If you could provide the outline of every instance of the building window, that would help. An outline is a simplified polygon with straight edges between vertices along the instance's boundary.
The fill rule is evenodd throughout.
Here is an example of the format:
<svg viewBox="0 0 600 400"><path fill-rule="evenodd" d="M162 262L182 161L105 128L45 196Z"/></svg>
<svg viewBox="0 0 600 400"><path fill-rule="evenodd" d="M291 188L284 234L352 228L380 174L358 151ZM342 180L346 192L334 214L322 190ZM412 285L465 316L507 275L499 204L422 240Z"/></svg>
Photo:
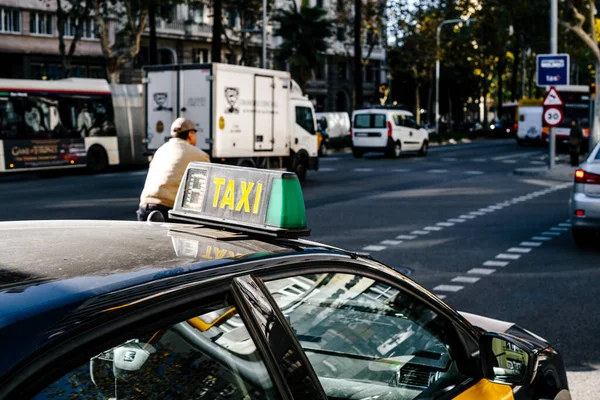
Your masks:
<svg viewBox="0 0 600 400"><path fill-rule="evenodd" d="M30 13L30 33L37 35L44 35L53 36L53 20L51 14L43 13L36 13Z"/></svg>
<svg viewBox="0 0 600 400"><path fill-rule="evenodd" d="M347 78L347 68L346 63L342 62L341 62L339 63L338 64L338 79L341 80L346 80Z"/></svg>
<svg viewBox="0 0 600 400"><path fill-rule="evenodd" d="M1 17L0 26L0 32L21 33L21 11L2 8L0 10L0 19Z"/></svg>
<svg viewBox="0 0 600 400"><path fill-rule="evenodd" d="M202 49L194 48L192 53L193 61L191 62L199 64L206 63L210 62L209 61L208 56L208 50L206 49Z"/></svg>
<svg viewBox="0 0 600 400"><path fill-rule="evenodd" d="M95 39L96 37L94 20L92 18L88 18L83 21L83 25L81 37L87 39ZM80 21L77 19L73 19L68 16L64 24L64 37L73 38L79 25Z"/></svg>
<svg viewBox="0 0 600 400"><path fill-rule="evenodd" d="M338 42L339 41L344 41L345 39L345 27L338 27L337 30L336 34Z"/></svg>
<svg viewBox="0 0 600 400"><path fill-rule="evenodd" d="M323 8L324 8L324 0L316 0L316 7Z"/></svg>
<svg viewBox="0 0 600 400"><path fill-rule="evenodd" d="M204 7L201 5L191 6L190 4L190 18L194 24L202 24L204 20Z"/></svg>
<svg viewBox="0 0 600 400"><path fill-rule="evenodd" d="M321 65L316 68L315 79L318 80L325 80L326 78L326 65L324 64L322 65Z"/></svg>
<svg viewBox="0 0 600 400"><path fill-rule="evenodd" d="M237 16L235 11L233 10L228 10L227 13L227 27L231 28L235 28L237 20Z"/></svg>

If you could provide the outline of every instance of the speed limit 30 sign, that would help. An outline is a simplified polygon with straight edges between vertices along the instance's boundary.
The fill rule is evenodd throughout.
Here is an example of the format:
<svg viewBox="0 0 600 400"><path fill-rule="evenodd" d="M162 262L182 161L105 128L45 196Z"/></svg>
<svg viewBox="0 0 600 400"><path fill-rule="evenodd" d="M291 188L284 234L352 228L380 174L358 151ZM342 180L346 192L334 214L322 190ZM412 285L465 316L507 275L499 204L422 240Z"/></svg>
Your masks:
<svg viewBox="0 0 600 400"><path fill-rule="evenodd" d="M544 110L543 118L545 123L549 126L555 126L559 125L563 121L564 115L562 109L555 107L549 107Z"/></svg>

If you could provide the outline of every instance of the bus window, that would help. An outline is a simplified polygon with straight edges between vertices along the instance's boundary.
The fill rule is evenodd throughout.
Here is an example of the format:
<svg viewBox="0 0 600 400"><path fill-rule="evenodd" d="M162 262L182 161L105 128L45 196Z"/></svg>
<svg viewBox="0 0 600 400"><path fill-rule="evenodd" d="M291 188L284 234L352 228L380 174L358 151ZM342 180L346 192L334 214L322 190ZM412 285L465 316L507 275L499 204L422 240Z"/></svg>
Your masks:
<svg viewBox="0 0 600 400"><path fill-rule="evenodd" d="M22 123L23 123L23 116L22 109L19 104L15 105L9 98L0 98L0 139L11 139L18 138Z"/></svg>
<svg viewBox="0 0 600 400"><path fill-rule="evenodd" d="M64 99L66 103L65 111L68 111L69 117L71 124L78 134L79 137L108 136L116 136L116 131L114 121L114 112L111 100L108 96L104 97L93 97Z"/></svg>

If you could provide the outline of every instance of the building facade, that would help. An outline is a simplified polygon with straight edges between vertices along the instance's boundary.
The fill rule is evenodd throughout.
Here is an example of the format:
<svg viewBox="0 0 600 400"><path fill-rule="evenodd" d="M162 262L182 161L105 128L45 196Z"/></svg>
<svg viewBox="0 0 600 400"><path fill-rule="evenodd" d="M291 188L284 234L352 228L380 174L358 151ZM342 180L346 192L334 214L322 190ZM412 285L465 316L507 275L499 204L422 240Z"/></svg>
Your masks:
<svg viewBox="0 0 600 400"><path fill-rule="evenodd" d="M60 55L56 13L56 3L50 0L0 0L0 52L3 61L0 65L0 78L35 79L59 79L63 76L62 59ZM168 14L166 19L157 19L158 60L160 64L193 63L211 63L212 21L212 11L206 6L183 3L161 13ZM306 90L318 111L351 111L353 104L353 61L352 38L348 36L349 31L338 26L325 58L325 65L318 69L313 80L307 84ZM225 33L222 42L222 62L259 66L262 42L261 35L256 32L256 22L242 22L234 10L223 10ZM83 37L78 41L73 58L70 77L107 78L104 58L94 19L90 16L84 23ZM363 56L367 55L363 71L364 91L363 96L366 104L377 104L379 96L379 86L386 83L384 38L380 38L376 45L367 45L373 41L365 40ZM142 38L140 51L135 61L122 69L121 78L122 83L136 83L142 81L142 66L149 64L149 32L147 28ZM292 1L328 9L328 18L336 20L342 7L351 7L353 2L345 0L275 0L275 8L290 7ZM269 25L267 29L267 67L272 68L280 39L272 36L273 27ZM75 21L68 20L65 24L65 41L68 49L75 31ZM109 23L109 30L115 30L115 23Z"/></svg>

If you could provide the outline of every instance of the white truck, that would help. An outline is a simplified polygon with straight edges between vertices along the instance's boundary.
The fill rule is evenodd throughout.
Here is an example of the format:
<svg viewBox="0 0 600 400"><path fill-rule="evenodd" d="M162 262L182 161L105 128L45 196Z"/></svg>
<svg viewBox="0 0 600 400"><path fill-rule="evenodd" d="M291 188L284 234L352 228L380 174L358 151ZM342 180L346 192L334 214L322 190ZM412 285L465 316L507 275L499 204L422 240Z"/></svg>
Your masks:
<svg viewBox="0 0 600 400"><path fill-rule="evenodd" d="M318 148L313 104L302 93L298 86L291 78L289 72L215 63L207 64L174 65L150 67L145 67L145 98L147 150L152 153L170 139L170 124L178 117L184 117L194 122L197 129L197 146L209 154L213 162L260 168L285 168L296 173L302 181L309 169L318 170Z"/></svg>

